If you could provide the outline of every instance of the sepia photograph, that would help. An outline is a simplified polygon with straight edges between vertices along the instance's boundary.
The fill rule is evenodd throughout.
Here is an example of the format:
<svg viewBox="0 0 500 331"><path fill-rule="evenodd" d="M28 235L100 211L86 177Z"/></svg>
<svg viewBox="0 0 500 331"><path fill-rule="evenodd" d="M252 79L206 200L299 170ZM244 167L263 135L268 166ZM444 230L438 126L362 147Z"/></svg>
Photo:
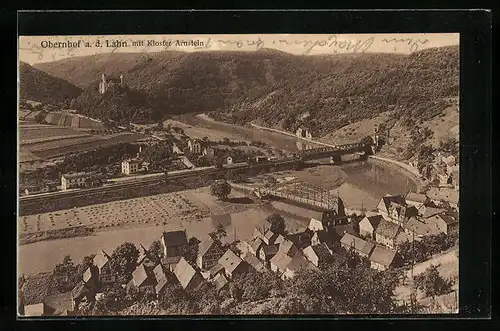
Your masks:
<svg viewBox="0 0 500 331"><path fill-rule="evenodd" d="M273 315L459 314L459 197L460 171L459 138L460 54L458 33L416 33L408 34L317 34L18 36L18 137L17 308L19 317L74 316Z"/></svg>

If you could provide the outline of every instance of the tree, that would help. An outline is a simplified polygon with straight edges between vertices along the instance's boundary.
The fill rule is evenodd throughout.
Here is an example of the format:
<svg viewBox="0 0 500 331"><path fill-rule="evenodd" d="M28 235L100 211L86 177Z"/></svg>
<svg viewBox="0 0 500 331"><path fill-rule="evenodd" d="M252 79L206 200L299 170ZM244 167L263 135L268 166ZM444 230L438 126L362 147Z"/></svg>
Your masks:
<svg viewBox="0 0 500 331"><path fill-rule="evenodd" d="M284 235L285 234L286 226L284 218L279 214L278 213L274 213L270 215L266 218L266 222L270 223L270 229L272 232Z"/></svg>
<svg viewBox="0 0 500 331"><path fill-rule="evenodd" d="M450 292L454 282L452 279L446 279L439 274L438 266L432 265L421 274L414 277L414 287L417 289L422 291L425 295L433 298L440 295L445 294Z"/></svg>
<svg viewBox="0 0 500 331"><path fill-rule="evenodd" d="M227 181L223 180L218 180L212 184L210 188L211 190L211 194L215 196L219 199L222 200L227 198L227 197L231 192L231 186Z"/></svg>
<svg viewBox="0 0 500 331"><path fill-rule="evenodd" d="M139 251L134 244L126 242L117 247L113 252L111 256L113 263L113 267L119 278L122 283L128 282L131 278L131 274L136 269L137 262L139 255Z"/></svg>
<svg viewBox="0 0 500 331"><path fill-rule="evenodd" d="M209 233L210 238L215 241L220 241L222 238L227 236L226 230L222 224L217 224L217 225L213 231Z"/></svg>
<svg viewBox="0 0 500 331"><path fill-rule="evenodd" d="M120 284L115 284L115 285L108 287L104 289L102 297L96 302L96 306L98 306L101 313L111 312L115 313L125 308L126 308L128 302L127 297L126 291Z"/></svg>
<svg viewBox="0 0 500 331"><path fill-rule="evenodd" d="M71 255L66 255L61 263L56 265L53 272L53 276L55 284L55 288L61 293L69 291L73 289L77 282L77 277L75 277L78 273L78 266L75 266L70 256Z"/></svg>
<svg viewBox="0 0 500 331"><path fill-rule="evenodd" d="M164 258L163 257L163 250L161 242L158 240L154 240L149 247L148 251L154 256L158 259Z"/></svg>

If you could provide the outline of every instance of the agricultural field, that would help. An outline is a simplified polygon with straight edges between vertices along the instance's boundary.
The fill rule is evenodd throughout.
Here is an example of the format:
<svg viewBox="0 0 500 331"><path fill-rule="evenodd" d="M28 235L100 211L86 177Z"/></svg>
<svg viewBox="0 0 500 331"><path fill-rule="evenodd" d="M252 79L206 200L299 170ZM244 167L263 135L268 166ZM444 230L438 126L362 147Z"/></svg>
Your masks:
<svg viewBox="0 0 500 331"><path fill-rule="evenodd" d="M171 222L181 222L196 215L198 211L196 207L184 197L176 193L171 193L154 196L118 201L96 205L92 205L84 207L41 214L25 216L19 218L20 224L19 229L21 234L26 233L41 232L51 230L56 230L80 226L85 226L99 230L106 230L121 227L119 228L135 227L157 225L163 225Z"/></svg>
<svg viewBox="0 0 500 331"><path fill-rule="evenodd" d="M80 152L93 149L95 148L108 146L119 143L134 142L144 137L140 134L133 134L125 133L123 134L117 134L110 136L92 136L84 138L80 138L65 140L60 142L60 145L57 145L57 142L51 142L40 144L41 146L35 145L36 151L32 151L39 157L46 159L54 158L68 154ZM32 150L31 145L29 150Z"/></svg>
<svg viewBox="0 0 500 331"><path fill-rule="evenodd" d="M59 127L51 125L35 124L21 124L19 130L20 142L22 143L33 140L53 137L70 136L81 134L83 134L79 131L75 130L69 128Z"/></svg>

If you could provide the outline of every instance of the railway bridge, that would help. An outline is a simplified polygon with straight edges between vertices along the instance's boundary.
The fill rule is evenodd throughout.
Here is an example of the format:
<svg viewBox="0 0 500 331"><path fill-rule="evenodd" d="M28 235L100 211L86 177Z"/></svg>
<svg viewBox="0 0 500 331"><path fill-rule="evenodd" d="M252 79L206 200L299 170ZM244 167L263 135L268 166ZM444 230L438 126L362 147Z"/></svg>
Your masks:
<svg viewBox="0 0 500 331"><path fill-rule="evenodd" d="M351 144L347 144L328 147L323 147L303 150L296 153L295 152L295 156L302 159L306 161L311 160L329 157L335 158L345 154L364 153L371 153L372 151L371 146L367 144L363 143L353 143Z"/></svg>

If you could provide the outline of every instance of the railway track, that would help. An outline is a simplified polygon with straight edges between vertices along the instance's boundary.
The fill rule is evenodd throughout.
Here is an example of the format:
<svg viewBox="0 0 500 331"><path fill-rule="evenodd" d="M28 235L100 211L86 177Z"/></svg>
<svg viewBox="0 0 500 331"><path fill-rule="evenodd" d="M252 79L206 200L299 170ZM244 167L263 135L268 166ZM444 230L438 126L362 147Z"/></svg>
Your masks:
<svg viewBox="0 0 500 331"><path fill-rule="evenodd" d="M286 160L264 162L260 164L248 164L219 169L215 168L196 170L196 169L180 173L167 174L167 176L150 177L146 178L130 180L130 181L112 184L107 184L102 186L82 189L71 191L61 191L44 194L43 195L23 196L19 198L19 205L27 203L36 203L44 201L51 201L66 198L82 198L94 195L109 193L116 191L131 190L135 188L142 188L147 185L153 186L162 184L166 181L179 181L196 178L201 176L222 175L230 171L242 171L248 169L261 169L267 167L277 167L298 162L298 159L290 159Z"/></svg>

